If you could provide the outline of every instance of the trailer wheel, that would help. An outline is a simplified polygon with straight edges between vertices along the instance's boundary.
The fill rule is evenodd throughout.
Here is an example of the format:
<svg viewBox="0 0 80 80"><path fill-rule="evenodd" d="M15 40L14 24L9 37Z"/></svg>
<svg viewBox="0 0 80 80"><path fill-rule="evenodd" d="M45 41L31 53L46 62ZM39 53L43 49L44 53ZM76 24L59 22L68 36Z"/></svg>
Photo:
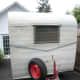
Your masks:
<svg viewBox="0 0 80 80"><path fill-rule="evenodd" d="M29 72L29 73L34 80L45 80L45 78L47 74L47 69L44 63L41 59L35 58L33 59L29 62L28 68Z"/></svg>

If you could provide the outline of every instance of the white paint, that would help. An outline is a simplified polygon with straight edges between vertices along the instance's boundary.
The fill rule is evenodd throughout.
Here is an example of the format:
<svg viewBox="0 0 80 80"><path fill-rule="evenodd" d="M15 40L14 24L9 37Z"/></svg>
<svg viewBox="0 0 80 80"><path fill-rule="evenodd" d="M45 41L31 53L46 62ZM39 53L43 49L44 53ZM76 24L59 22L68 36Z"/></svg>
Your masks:
<svg viewBox="0 0 80 80"><path fill-rule="evenodd" d="M17 48L14 48L14 53L12 53L11 57L12 71L12 75L14 79L25 78L23 77L28 78L30 77L28 71L28 67L27 69L29 61L33 58L37 58L35 57L39 58L44 61L47 67L48 73L47 72L48 75L53 73L53 62L50 57L50 60L49 57L53 55L55 58L59 72L68 71L72 71L74 67L75 59L75 55L76 51L75 53L76 44L69 46L59 49L48 52L43 52L35 50L28 49L24 49L24 50L20 48L21 49ZM16 55L16 50L18 52ZM48 64L47 62L48 60Z"/></svg>
<svg viewBox="0 0 80 80"><path fill-rule="evenodd" d="M12 12L11 11L19 11L20 12L20 11L28 11L24 9L20 4L18 4L17 2L14 2L10 4L7 4L5 6L8 6L5 8L5 7L3 7L3 6L1 7L2 9L0 9L1 12L0 12L0 37L1 37L1 40L4 38L2 37L4 34L8 34L10 32L8 31L8 11ZM2 41L0 41L0 45L3 45L3 42ZM3 48L0 46L0 48ZM3 9L3 10L2 10Z"/></svg>
<svg viewBox="0 0 80 80"><path fill-rule="evenodd" d="M24 13L20 12L19 14L15 12L12 13L9 13L8 18L9 16L9 25L11 26L26 26L23 28L27 28L27 26L32 25L60 25L60 42L62 42L63 43L76 41L76 38L73 36L76 36L76 32L77 28L76 27L75 28L76 24L74 17L70 15L58 15L51 13L46 14L48 13L44 14L46 13ZM34 36L31 29L27 31L30 31L29 34L31 34L31 36L27 36L28 40L30 37L34 37ZM14 30L15 32L13 33L16 33L15 28L18 29L15 27ZM30 41L33 41L33 39L30 39ZM26 45L28 42L27 40ZM27 33L29 32L25 32Z"/></svg>
<svg viewBox="0 0 80 80"><path fill-rule="evenodd" d="M73 70L75 61L76 51L77 32L77 25L76 21L74 17L70 15L57 15L53 13L25 13L21 12L19 13L13 12L8 14L9 22L9 33L11 38L10 41L11 41L10 44L13 45L22 46L27 48L16 48L15 46L11 46L11 59L12 71L13 77L14 79L23 78L28 78L30 77L28 71L28 64L30 60L30 59L35 58L41 58L45 63L47 67L48 75L53 73L53 62L51 57L54 56L54 58L56 61L59 71L60 72ZM32 25L59 25L60 27L60 42L58 43L38 44L34 44L34 29ZM73 44L72 44L69 43L73 43ZM70 45L69 45L67 44L71 44ZM74 43L72 42L76 42ZM68 46L65 46L66 45Z"/></svg>
<svg viewBox="0 0 80 80"><path fill-rule="evenodd" d="M10 5L10 9L9 7L8 10L5 11L0 14L0 34L8 34L8 11L11 11L9 12L14 11L25 11L23 7L23 10L21 7L23 6L18 5L18 3L14 3L11 7Z"/></svg>
<svg viewBox="0 0 80 80"><path fill-rule="evenodd" d="M8 16L6 11L5 13L1 14L0 17L0 34L8 34Z"/></svg>

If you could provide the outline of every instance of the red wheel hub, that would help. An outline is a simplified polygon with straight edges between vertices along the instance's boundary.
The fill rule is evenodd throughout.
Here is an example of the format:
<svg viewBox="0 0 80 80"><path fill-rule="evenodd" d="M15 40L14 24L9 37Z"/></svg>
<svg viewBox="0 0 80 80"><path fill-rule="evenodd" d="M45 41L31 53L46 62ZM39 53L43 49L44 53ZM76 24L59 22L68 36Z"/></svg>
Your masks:
<svg viewBox="0 0 80 80"><path fill-rule="evenodd" d="M33 78L35 79L39 79L41 75L41 71L39 66L36 64L32 64L30 67L30 71Z"/></svg>

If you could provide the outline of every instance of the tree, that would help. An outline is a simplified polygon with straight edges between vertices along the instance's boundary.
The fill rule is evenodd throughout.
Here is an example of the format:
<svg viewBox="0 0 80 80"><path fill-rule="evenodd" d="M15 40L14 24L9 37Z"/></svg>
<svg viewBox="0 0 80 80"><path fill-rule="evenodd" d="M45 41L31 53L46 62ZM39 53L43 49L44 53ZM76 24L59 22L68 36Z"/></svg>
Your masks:
<svg viewBox="0 0 80 80"><path fill-rule="evenodd" d="M38 8L38 12L50 12L51 9L49 3L48 5L48 0L39 0L38 4L39 4Z"/></svg>
<svg viewBox="0 0 80 80"><path fill-rule="evenodd" d="M72 12L76 19L79 24L80 22L80 5L79 7L75 7Z"/></svg>

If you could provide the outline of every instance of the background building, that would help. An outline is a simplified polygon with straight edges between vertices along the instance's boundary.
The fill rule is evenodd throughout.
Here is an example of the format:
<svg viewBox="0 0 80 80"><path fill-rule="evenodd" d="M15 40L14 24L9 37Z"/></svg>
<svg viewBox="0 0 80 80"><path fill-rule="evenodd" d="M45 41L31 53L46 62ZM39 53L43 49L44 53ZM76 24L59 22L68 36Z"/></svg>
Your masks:
<svg viewBox="0 0 80 80"><path fill-rule="evenodd" d="M9 45L10 47L9 42L9 36L8 32L9 34L8 29L8 12L11 11L19 11L23 12L21 11L25 12L26 11L27 13L28 10L22 5L17 2L14 1L14 2L6 4L4 4L4 7L0 8L1 9L0 12L0 47L3 51L4 54L9 54L10 53L10 49Z"/></svg>

